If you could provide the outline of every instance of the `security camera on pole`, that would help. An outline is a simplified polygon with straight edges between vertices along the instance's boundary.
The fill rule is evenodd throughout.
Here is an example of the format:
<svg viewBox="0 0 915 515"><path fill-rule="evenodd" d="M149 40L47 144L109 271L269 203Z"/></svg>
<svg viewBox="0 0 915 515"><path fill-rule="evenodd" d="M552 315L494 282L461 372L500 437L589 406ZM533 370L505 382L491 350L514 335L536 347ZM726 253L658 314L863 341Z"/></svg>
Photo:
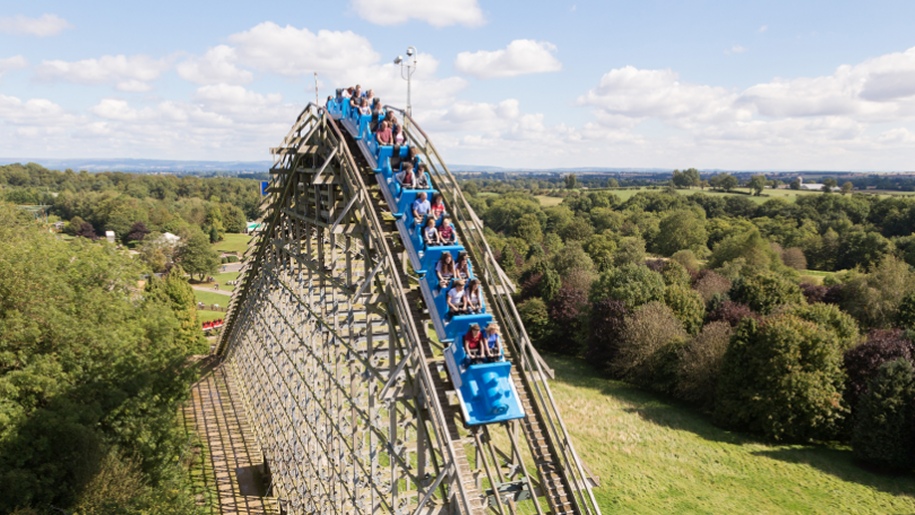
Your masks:
<svg viewBox="0 0 915 515"><path fill-rule="evenodd" d="M416 68L417 61L416 58L416 48L410 45L406 50L407 59L406 60L401 56L397 56L394 61L394 64L399 64L401 67L401 75L407 82L407 100L404 121L404 128L408 127L409 119L412 115L411 96L411 78ZM412 63L408 62L412 56Z"/></svg>

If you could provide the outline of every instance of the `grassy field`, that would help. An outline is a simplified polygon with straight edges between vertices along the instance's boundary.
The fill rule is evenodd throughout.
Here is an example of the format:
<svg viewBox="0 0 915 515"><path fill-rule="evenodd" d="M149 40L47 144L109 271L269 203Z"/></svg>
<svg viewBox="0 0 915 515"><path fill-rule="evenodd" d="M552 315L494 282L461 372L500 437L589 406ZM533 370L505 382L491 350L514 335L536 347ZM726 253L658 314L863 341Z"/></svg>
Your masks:
<svg viewBox="0 0 915 515"><path fill-rule="evenodd" d="M244 253L250 239L249 235L245 234L227 233L222 241L213 244L213 248L221 253L228 253L235 252L240 258Z"/></svg>
<svg viewBox="0 0 915 515"><path fill-rule="evenodd" d="M197 310L198 321L201 323L212 321L212 320L223 319L225 318L225 312L218 311L202 310Z"/></svg>
<svg viewBox="0 0 915 515"><path fill-rule="evenodd" d="M228 294L195 289L194 291L197 302L202 302L208 305L217 304L220 306L227 306L230 298Z"/></svg>
<svg viewBox="0 0 915 515"><path fill-rule="evenodd" d="M580 455L592 473L599 477L601 485L594 492L604 513L719 513L736 514L851 513L860 514L915 513L915 475L882 475L869 472L855 465L849 449L802 445L772 445L719 429L693 409L669 403L628 385L598 377L586 363L578 360L551 358L548 362L556 368L557 379L550 384Z"/></svg>

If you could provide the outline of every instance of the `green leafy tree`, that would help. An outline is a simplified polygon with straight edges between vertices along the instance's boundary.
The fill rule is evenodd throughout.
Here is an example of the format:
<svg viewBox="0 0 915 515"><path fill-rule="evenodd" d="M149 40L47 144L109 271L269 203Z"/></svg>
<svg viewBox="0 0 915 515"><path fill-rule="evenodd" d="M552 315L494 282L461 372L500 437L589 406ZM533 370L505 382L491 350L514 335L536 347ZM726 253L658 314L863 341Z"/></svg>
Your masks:
<svg viewBox="0 0 915 515"><path fill-rule="evenodd" d="M709 180L709 183L712 188L722 190L729 192L738 186L739 184L738 180L730 174L723 173L712 176Z"/></svg>
<svg viewBox="0 0 915 515"><path fill-rule="evenodd" d="M904 471L911 471L915 466L915 370L909 360L897 359L881 366L858 402L856 409L851 441L855 456L863 461L879 466Z"/></svg>
<svg viewBox="0 0 915 515"><path fill-rule="evenodd" d="M773 315L761 323L746 318L738 327L724 356L717 394L715 417L719 423L728 427L760 433L774 440L805 441L813 439L828 439L834 437L847 410L842 403L842 390L845 377L841 367L842 350L826 331L809 322L790 314Z"/></svg>
<svg viewBox="0 0 915 515"><path fill-rule="evenodd" d="M663 278L660 274L640 265L628 264L602 273L591 289L591 302L596 303L604 299L621 300L629 310L651 301L662 301L664 297L665 286Z"/></svg>
<svg viewBox="0 0 915 515"><path fill-rule="evenodd" d="M697 404L704 409L711 410L714 405L716 389L723 359L729 343L732 332L731 325L724 321L717 321L705 325L695 337L689 340L680 352L676 395L680 398Z"/></svg>
<svg viewBox="0 0 915 515"><path fill-rule="evenodd" d="M849 181L847 181L842 184L841 189L841 193L842 195L846 195L850 193L854 190L854 185Z"/></svg>
<svg viewBox="0 0 915 515"><path fill-rule="evenodd" d="M680 284L676 284L667 287L664 294L664 303L669 307L688 333L694 335L701 329L705 314L705 305L700 294L686 286Z"/></svg>
<svg viewBox="0 0 915 515"><path fill-rule="evenodd" d="M661 220L658 234L654 241L655 250L665 256L670 256L681 250L690 250L700 254L707 251L706 244L708 236L705 226L704 212L698 214L691 210L679 210L672 212Z"/></svg>
<svg viewBox="0 0 915 515"><path fill-rule="evenodd" d="M661 302L651 302L638 308L625 319L619 344L618 354L614 362L613 368L616 376L663 393L669 393L674 388L676 381L676 359L678 350L687 340L687 336L681 324L672 311Z"/></svg>
<svg viewBox="0 0 915 515"><path fill-rule="evenodd" d="M841 307L859 321L863 326L871 328L888 328L896 321L898 309L907 295L915 290L915 282L907 264L903 261L888 255L870 273L864 274L854 272L847 275L842 291Z"/></svg>
<svg viewBox="0 0 915 515"><path fill-rule="evenodd" d="M756 312L763 314L772 313L778 306L802 304L806 302L799 286L793 281L773 272L766 271L752 275L740 277L734 282L729 294L733 300L747 305Z"/></svg>
<svg viewBox="0 0 915 515"><path fill-rule="evenodd" d="M176 257L176 262L181 265L184 270L192 276L197 275L202 281L207 275L217 273L220 263L218 253L211 247L209 237L199 230L192 230L188 236L179 244Z"/></svg>
<svg viewBox="0 0 915 515"><path fill-rule="evenodd" d="M638 236L621 237L618 243L617 250L613 258L614 265L619 266L623 266L627 264L641 264L645 261L645 240Z"/></svg>
<svg viewBox="0 0 915 515"><path fill-rule="evenodd" d="M828 193L832 192L837 186L837 182L836 179L830 177L823 180L823 192Z"/></svg>
<svg viewBox="0 0 915 515"><path fill-rule="evenodd" d="M748 189L752 191L755 196L760 196L762 192L766 187L768 185L768 181L764 175L753 175L747 184Z"/></svg>

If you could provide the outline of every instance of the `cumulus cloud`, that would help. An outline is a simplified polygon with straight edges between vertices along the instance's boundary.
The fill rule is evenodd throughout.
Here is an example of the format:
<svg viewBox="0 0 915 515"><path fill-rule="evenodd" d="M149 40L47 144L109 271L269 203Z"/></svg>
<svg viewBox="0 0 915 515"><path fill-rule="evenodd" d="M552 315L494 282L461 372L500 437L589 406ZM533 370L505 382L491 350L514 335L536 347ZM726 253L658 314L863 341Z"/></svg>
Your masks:
<svg viewBox="0 0 915 515"><path fill-rule="evenodd" d="M28 64L26 58L21 55L18 55L7 58L0 59L0 77L6 72L17 69L25 68Z"/></svg>
<svg viewBox="0 0 915 515"><path fill-rule="evenodd" d="M20 15L16 16L0 17L0 32L17 35L30 35L40 37L44 37L53 36L73 26L64 19L56 15L50 14L45 14L37 18L32 18Z"/></svg>
<svg viewBox="0 0 915 515"><path fill-rule="evenodd" d="M548 42L520 39L512 41L505 49L490 51L462 52L458 54L455 63L455 68L461 72L482 79L517 76L526 74L552 72L561 70L562 65L555 56L556 46Z"/></svg>
<svg viewBox="0 0 915 515"><path fill-rule="evenodd" d="M724 88L681 82L677 73L669 69L661 70L641 70L631 66L627 66L607 72L600 80L598 87L589 91L578 99L579 104L598 108L602 113L633 118L659 118L681 124L688 124L703 121L740 118L747 115L732 106L737 95Z"/></svg>
<svg viewBox="0 0 915 515"><path fill-rule="evenodd" d="M441 27L453 25L463 25L473 27L482 25L485 21L483 14L476 0L451 0L443 2L438 2L421 0L388 0L381 2L374 0L352 0L351 7L356 14L369 22L381 25L394 25L404 23L411 19L422 21L436 27Z"/></svg>
<svg viewBox="0 0 915 515"><path fill-rule="evenodd" d="M60 60L44 61L36 71L36 76L39 80L52 81L64 81L85 84L109 84L123 91L147 91L152 87L148 84L159 77L169 66L165 60L157 60L144 55L128 56L120 55L112 56L108 55L97 59L92 59L70 62Z"/></svg>
<svg viewBox="0 0 915 515"><path fill-rule="evenodd" d="M334 31L322 30L314 33L305 28L299 29L288 25L283 27L271 22L264 22L247 31L231 35L229 39L235 46L239 61L244 64L253 68L291 77L298 77L315 71L338 74L349 68L369 65L378 61L379 57L367 39L350 31Z"/></svg>
<svg viewBox="0 0 915 515"><path fill-rule="evenodd" d="M213 84L217 83L242 84L250 82L253 78L251 72L237 67L237 53L234 48L224 45L220 45L210 49L202 56L189 58L178 64L176 70L180 76L186 80L200 84Z"/></svg>

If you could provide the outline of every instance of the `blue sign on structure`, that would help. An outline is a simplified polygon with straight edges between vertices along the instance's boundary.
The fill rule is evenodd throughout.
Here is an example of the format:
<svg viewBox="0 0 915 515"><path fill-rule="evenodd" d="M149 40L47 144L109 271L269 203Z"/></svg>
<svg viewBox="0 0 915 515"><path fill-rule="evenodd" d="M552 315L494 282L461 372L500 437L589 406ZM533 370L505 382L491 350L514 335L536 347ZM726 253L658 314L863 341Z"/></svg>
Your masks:
<svg viewBox="0 0 915 515"><path fill-rule="evenodd" d="M261 193L264 197L267 193L269 185L269 181L261 181Z"/></svg>

